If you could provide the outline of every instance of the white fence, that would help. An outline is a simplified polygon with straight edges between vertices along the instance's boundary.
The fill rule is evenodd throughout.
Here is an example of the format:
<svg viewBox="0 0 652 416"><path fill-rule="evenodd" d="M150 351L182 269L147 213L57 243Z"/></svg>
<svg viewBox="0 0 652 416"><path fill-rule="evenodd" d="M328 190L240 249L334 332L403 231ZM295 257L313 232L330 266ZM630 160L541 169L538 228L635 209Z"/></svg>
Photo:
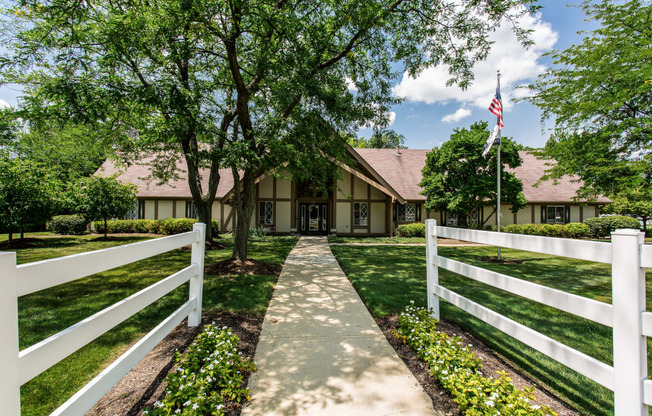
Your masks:
<svg viewBox="0 0 652 416"><path fill-rule="evenodd" d="M201 320L202 291L203 285L205 224L195 223L192 232L116 247L16 266L16 254L12 252L0 253L0 335L0 356L2 360L0 387L0 412L2 416L20 416L20 386L181 285L190 280L189 299L167 318L51 414L59 416L83 415L173 329L188 316L188 326L198 326ZM190 244L192 245L191 261L189 266L58 333L24 350L19 352L17 298L31 293L154 256Z"/></svg>
<svg viewBox="0 0 652 416"><path fill-rule="evenodd" d="M645 245L643 233L635 230L618 230L614 232L610 243L563 239L452 228L437 226L435 220L426 220L428 307L433 309L435 317L439 319L439 298L447 301L520 341L604 386L614 391L615 416L648 416L648 405L652 405L652 380L647 380L647 346L646 337L652 336L652 313L646 312L645 267L652 267L652 245ZM597 262L612 264L612 305L518 279L439 256L437 252L437 236L472 242ZM499 314L439 285L438 272L439 267L497 288L599 323L613 328L613 367L582 353Z"/></svg>

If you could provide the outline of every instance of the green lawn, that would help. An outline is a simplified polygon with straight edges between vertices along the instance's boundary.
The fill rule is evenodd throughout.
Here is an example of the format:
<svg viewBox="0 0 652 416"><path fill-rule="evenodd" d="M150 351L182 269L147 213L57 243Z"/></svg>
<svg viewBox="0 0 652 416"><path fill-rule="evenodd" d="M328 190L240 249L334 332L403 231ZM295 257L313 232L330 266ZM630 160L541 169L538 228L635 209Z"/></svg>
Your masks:
<svg viewBox="0 0 652 416"><path fill-rule="evenodd" d="M426 306L425 247L403 246L333 246L333 252L374 316L399 314L411 299L418 306ZM612 365L612 329L504 292L444 270L440 269L440 281L446 287L485 306L606 363ZM501 355L586 415L613 415L613 395L611 391L561 365L446 302L442 302L441 315L443 319L457 323L482 340ZM526 280L605 302L611 303L610 265L575 260L508 249L502 249L502 256L509 260L520 260L522 264L497 264L479 260L483 256L495 256L496 247L440 247L439 252L444 256ZM652 286L648 278L648 293L652 292ZM648 310L652 304L648 296Z"/></svg>
<svg viewBox="0 0 652 416"><path fill-rule="evenodd" d="M425 237L345 237L329 236L328 239L329 243L334 244L362 243L369 244L417 244L425 244Z"/></svg>
<svg viewBox="0 0 652 416"><path fill-rule="evenodd" d="M19 298L19 340L21 350L95 313L188 265L190 261L190 251L175 250L155 257ZM183 303L189 294L187 283L29 382L21 387L22 416L36 416L50 413L135 342ZM205 312L230 311L263 315L272 292L276 277L255 275L226 278L206 275L204 282L204 297L203 308ZM98 236L46 237L33 248L19 250L17 256L19 264L141 241L146 237L121 237L119 241L101 242L90 241ZM281 265L296 242L296 237L276 237L250 243L250 258ZM206 266L229 257L232 250L207 251L205 260ZM221 241L231 248L234 240L226 238Z"/></svg>

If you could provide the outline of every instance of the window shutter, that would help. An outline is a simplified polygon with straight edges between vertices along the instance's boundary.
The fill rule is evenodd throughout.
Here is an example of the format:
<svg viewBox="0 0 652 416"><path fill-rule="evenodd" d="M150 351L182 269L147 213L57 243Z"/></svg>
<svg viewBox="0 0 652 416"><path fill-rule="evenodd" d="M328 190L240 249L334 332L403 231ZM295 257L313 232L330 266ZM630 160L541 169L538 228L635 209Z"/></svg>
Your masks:
<svg viewBox="0 0 652 416"><path fill-rule="evenodd" d="M564 207L565 217L565 223L570 223L571 213L571 208L570 206L566 206Z"/></svg>
<svg viewBox="0 0 652 416"><path fill-rule="evenodd" d="M545 206L541 206L541 222L542 224L547 223L547 206L543 205Z"/></svg>

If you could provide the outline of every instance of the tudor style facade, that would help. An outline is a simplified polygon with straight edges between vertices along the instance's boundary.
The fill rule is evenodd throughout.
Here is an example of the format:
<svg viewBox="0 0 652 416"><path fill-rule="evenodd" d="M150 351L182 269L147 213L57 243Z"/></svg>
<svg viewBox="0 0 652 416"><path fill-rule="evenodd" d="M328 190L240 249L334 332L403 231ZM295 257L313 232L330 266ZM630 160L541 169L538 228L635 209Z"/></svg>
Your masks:
<svg viewBox="0 0 652 416"><path fill-rule="evenodd" d="M338 180L326 196L314 196L310 184L293 181L288 172L282 169L264 174L256 180L256 206L251 220L252 226L262 225L269 228L272 233L279 234L299 233L309 234L368 235L393 235L395 228L402 223L421 222L434 217L440 224L456 226L470 219L438 212L426 212L424 208L425 197L419 194L422 169L429 150L411 149L350 149L351 154L356 162L355 168L334 162ZM545 162L526 152L520 152L524 164L513 172L523 181L524 193L529 205L513 214L509 205L501 205L501 224L582 222L585 218L598 216L600 206L612 202L601 196L597 201L580 203L572 200L581 183L568 178L556 185L549 181L536 184L546 169ZM108 160L97 172L104 175L119 174L119 180L133 183L137 186L139 203L130 214L131 218L161 219L197 216L185 176L161 185L147 179L150 173L146 163L119 170ZM222 232L232 231L235 221L232 205L233 178L229 169L221 172L221 179L213 206L213 218L219 221ZM488 208L474 221L480 221L489 216L489 224L495 224L495 214ZM183 160L179 166L183 172Z"/></svg>

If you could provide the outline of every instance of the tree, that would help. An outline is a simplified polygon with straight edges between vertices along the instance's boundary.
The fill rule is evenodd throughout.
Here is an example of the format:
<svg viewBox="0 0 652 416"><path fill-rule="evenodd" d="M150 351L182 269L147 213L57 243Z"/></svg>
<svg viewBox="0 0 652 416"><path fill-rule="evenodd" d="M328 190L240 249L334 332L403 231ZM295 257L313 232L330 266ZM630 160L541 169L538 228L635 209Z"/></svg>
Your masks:
<svg viewBox="0 0 652 416"><path fill-rule="evenodd" d="M545 178L560 178L564 175L578 175L585 183L578 196L589 198L598 193L612 194L625 187L649 186L652 175L652 63L649 51L652 40L652 4L634 0L621 3L603 0L598 3L584 2L583 9L589 18L600 23L600 28L589 33L580 44L574 45L564 51L555 51L551 53L555 65L540 76L530 88L534 93L528 100L543 110L542 120L554 118L555 132L546 145L543 155L557 162Z"/></svg>
<svg viewBox="0 0 652 416"><path fill-rule="evenodd" d="M454 1L425 0L416 5L406 0L373 0L311 3L279 0L212 0L137 2L54 0L43 5L22 5L9 9L7 17L19 26L9 41L15 53L1 61L6 80L33 86L39 97L46 96L67 116L124 132L120 155L145 151L156 155L155 174L164 179L175 174L169 159L183 155L191 191L202 222L210 223L211 208L220 179L219 168L230 168L234 174L234 205L236 212L234 259L247 259L247 237L255 200L255 179L260 174L283 165L300 179L310 172L331 169L332 158L347 160L343 137L335 132L352 132L357 125L386 125L388 107L399 101L390 94L396 74L391 63L402 62L411 75L438 64L449 64L452 82L466 88L472 79L472 63L486 57L491 45L486 36L505 17L514 21L520 14L537 9L530 0ZM209 168L208 188L202 188L199 168ZM525 44L527 32L515 25L515 32ZM43 53L51 57L42 65ZM35 68L24 76L24 68Z"/></svg>
<svg viewBox="0 0 652 416"><path fill-rule="evenodd" d="M485 122L476 122L468 129L455 129L449 140L439 148L434 148L427 156L420 185L424 190L420 193L427 197L425 204L426 209L472 217L474 213L480 213L484 206L496 207L497 149L494 145L486 159L482 156L483 147L490 133ZM522 164L516 144L512 139L502 137L501 142L501 203L510 203L512 212L516 212L525 206L527 202L522 192L522 182L512 173L506 170L505 167L516 168ZM491 215L484 218L483 226Z"/></svg>
<svg viewBox="0 0 652 416"><path fill-rule="evenodd" d="M32 161L19 159L0 149L0 229L6 230L9 234L10 243L14 232L21 232L21 240L24 236L24 232L32 227L40 226L50 219L57 206L58 184L51 173L44 167Z"/></svg>
<svg viewBox="0 0 652 416"><path fill-rule="evenodd" d="M605 206L601 212L640 217L643 223L644 230L647 231L647 220L652 218L652 191L648 188L642 188L632 189L626 188L617 194L611 197L613 203Z"/></svg>
<svg viewBox="0 0 652 416"><path fill-rule="evenodd" d="M376 129L370 138L366 139L363 137L357 137L354 135L348 136L347 143L354 148L377 148L381 149L402 148L408 148L402 144L406 141L404 136L390 129Z"/></svg>
<svg viewBox="0 0 652 416"><path fill-rule="evenodd" d="M137 202L136 191L135 185L122 183L113 177L91 176L86 178L82 178L69 189L71 210L81 215L89 222L96 220L104 220L105 239L107 238L108 228L108 219L124 217L134 206Z"/></svg>

